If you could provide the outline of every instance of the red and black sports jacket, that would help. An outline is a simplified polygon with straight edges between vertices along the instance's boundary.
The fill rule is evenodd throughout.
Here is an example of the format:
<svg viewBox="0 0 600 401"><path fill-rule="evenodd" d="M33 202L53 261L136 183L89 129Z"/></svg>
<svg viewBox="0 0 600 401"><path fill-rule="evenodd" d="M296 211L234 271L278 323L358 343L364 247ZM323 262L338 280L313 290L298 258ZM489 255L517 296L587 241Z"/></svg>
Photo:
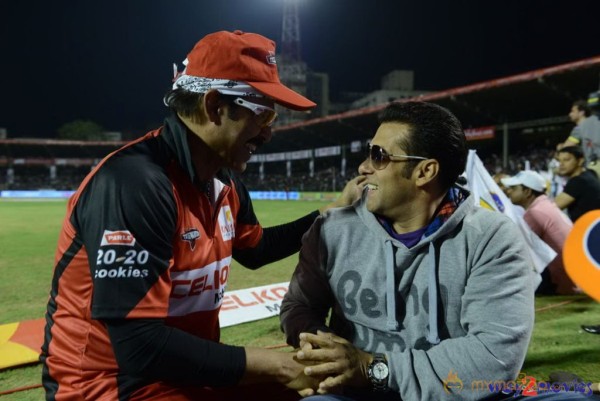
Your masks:
<svg viewBox="0 0 600 401"><path fill-rule="evenodd" d="M263 230L256 219L248 192L238 177L222 170L213 183L217 198L213 205L194 185L195 176L186 136L191 134L175 115L166 119L164 126L110 154L87 176L70 200L57 247L52 285L46 316L45 342L42 348L43 382L49 400L103 399L126 400L137 391L161 381L175 384L219 386L235 384L242 376L245 365L245 354L242 348L219 344L219 311L231 268L232 255L243 264L254 268L292 254L299 249L301 237L315 218L317 211L289 224Z"/></svg>

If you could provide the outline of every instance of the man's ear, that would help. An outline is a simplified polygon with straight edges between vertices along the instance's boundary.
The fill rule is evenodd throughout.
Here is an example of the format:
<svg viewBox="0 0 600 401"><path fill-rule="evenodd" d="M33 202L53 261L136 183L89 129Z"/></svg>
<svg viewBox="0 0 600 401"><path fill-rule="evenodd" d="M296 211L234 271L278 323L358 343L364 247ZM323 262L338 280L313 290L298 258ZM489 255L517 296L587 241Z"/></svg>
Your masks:
<svg viewBox="0 0 600 401"><path fill-rule="evenodd" d="M210 90L203 95L202 102L202 108L204 109L199 112L207 116L208 121L212 122L217 125L221 125L221 119L226 111L225 112L224 104L221 97L219 92L216 90Z"/></svg>
<svg viewBox="0 0 600 401"><path fill-rule="evenodd" d="M439 162L434 159L428 159L420 162L415 169L416 179L416 186L423 186L428 184L432 182L439 174Z"/></svg>

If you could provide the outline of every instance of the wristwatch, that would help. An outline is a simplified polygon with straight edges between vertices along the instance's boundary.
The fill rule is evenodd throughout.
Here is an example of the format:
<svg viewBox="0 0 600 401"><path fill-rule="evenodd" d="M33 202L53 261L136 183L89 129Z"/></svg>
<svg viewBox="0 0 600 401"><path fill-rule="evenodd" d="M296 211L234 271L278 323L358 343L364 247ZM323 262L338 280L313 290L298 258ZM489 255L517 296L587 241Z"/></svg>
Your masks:
<svg viewBox="0 0 600 401"><path fill-rule="evenodd" d="M389 389L388 387L389 369L385 355L380 353L375 353L373 356L373 360L368 367L368 378L374 390L379 391L386 391Z"/></svg>

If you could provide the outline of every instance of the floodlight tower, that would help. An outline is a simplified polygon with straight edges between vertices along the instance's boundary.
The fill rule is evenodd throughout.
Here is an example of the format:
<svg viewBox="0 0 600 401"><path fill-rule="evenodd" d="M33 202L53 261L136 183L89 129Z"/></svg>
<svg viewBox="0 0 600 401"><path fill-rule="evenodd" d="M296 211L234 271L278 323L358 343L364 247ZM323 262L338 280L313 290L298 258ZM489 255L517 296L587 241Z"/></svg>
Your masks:
<svg viewBox="0 0 600 401"><path fill-rule="evenodd" d="M304 95L306 94L307 69L306 64L302 61L300 51L300 25L298 9L298 0L284 0L282 27L281 52L278 59L280 78L282 82L293 90ZM279 110L279 120L282 124L300 120L305 118L305 113L293 112L287 109Z"/></svg>
<svg viewBox="0 0 600 401"><path fill-rule="evenodd" d="M288 61L295 62L301 61L300 50L300 27L298 11L298 2L295 0L284 0L282 28L282 54Z"/></svg>

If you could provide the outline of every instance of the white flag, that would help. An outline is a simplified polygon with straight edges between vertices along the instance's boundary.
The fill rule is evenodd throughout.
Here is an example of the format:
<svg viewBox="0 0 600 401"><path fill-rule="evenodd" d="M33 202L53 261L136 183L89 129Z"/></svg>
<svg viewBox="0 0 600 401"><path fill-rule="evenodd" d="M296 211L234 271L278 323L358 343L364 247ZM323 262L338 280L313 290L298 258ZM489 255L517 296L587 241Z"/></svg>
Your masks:
<svg viewBox="0 0 600 401"><path fill-rule="evenodd" d="M555 251L531 230L523 218L523 212L513 205L509 199L499 187L492 178L477 155L475 150L469 150L466 172L467 180L467 186L476 200L479 199L478 205L486 208L504 213L517 224L527 243L535 269L537 273L537 280L536 287L541 282L541 278L540 274L546 267L557 255Z"/></svg>

